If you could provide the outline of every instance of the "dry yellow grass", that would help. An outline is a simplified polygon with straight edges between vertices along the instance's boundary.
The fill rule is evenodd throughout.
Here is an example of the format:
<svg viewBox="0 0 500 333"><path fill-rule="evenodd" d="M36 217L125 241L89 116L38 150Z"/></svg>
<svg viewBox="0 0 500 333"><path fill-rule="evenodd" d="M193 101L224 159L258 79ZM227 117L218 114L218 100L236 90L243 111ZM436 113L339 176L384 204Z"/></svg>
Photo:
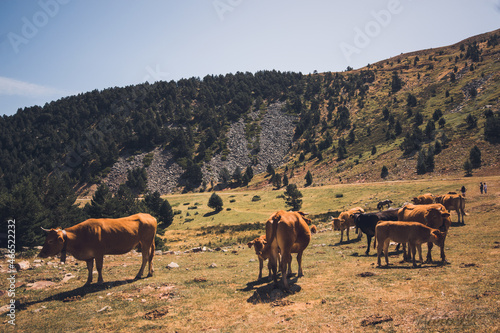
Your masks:
<svg viewBox="0 0 500 333"><path fill-rule="evenodd" d="M16 301L16 332L69 332L107 331L127 332L140 330L158 332L255 332L276 331L299 332L359 332L372 331L395 332L496 332L500 330L500 177L488 177L489 193L481 196L476 185L483 179L471 178L437 181L401 182L304 189L304 204L313 215L336 209L357 201L367 202L369 207L380 196L390 196L389 187L402 201L426 190L439 194L465 183L467 188L466 226L453 225L447 239L446 252L450 265L426 264L413 270L410 263L400 263L401 254L392 254L390 268L375 268L376 258L373 248L370 256L365 256L366 239L339 244L339 233L328 229L331 224L319 220L315 221L320 230L304 253L304 278L291 277L291 293L284 293L266 279L256 281L258 265L254 251L243 244L236 244L222 251L157 255L154 260L156 270L155 277L132 281L140 265L140 255L131 253L121 256L106 256L104 267L104 285L82 288L87 276L84 262L70 261L64 266L57 264L56 258L32 270L21 271L17 275ZM180 218L173 223L170 234L189 243L205 245L210 235L200 235L203 225L202 213L187 229ZM222 215L247 206L243 192L230 194L237 198L232 209L215 216L215 225L231 225ZM54 285L38 290L31 289L31 282L53 280ZM169 243L171 250L185 250L180 241ZM69 272L75 277L62 284L61 279ZM330 193L344 193L343 199L330 198ZM2 331L11 331L5 315ZM5 290L8 283L4 277L0 283L0 289ZM166 268L171 261L177 263L179 268ZM6 294L0 300L5 304L10 300ZM190 196L184 196L179 201L191 201ZM242 235L233 231L234 240ZM438 251L434 249L434 258L439 259ZM264 197L272 194L253 192ZM297 272L295 259L291 268ZM452 220L456 222L456 215L452 212ZM252 215L249 222L255 222Z"/></svg>

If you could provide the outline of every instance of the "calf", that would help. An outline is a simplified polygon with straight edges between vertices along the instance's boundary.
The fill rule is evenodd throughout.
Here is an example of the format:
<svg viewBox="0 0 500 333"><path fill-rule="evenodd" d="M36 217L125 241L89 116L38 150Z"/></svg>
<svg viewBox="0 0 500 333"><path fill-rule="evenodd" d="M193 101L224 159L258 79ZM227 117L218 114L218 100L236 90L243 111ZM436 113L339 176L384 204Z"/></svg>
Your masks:
<svg viewBox="0 0 500 333"><path fill-rule="evenodd" d="M252 241L248 243L247 244L250 249L253 245L259 261L259 272L258 279L259 281L262 277L263 264L265 260L269 259L270 252L263 254L262 251L266 244L267 244L266 237L265 235L260 235L262 236L256 238ZM272 272L271 262L269 261L268 263L269 277L273 276L272 275L271 270Z"/></svg>
<svg viewBox="0 0 500 333"><path fill-rule="evenodd" d="M445 237L449 228L451 225L450 215L443 205L439 204L421 205L415 205L409 204L398 210L398 221L414 221L419 222L429 227L440 230L444 233ZM426 262L432 262L431 250L433 246L433 242L428 242L428 250ZM445 263L446 259L443 246L441 249L441 258L443 263ZM412 254L408 251L408 257Z"/></svg>
<svg viewBox="0 0 500 333"><path fill-rule="evenodd" d="M421 251L421 244L427 242L433 242L441 248L444 247L445 234L439 230L428 227L418 222L385 221L380 221L375 230L375 239L374 246L378 241L377 254L377 264L379 268L381 265L381 255L384 250L386 265L389 266L388 257L388 247L391 240L400 243L409 243L409 251L411 251L413 260L413 267L417 267L415 259L416 249L418 249L420 261L423 262Z"/></svg>
<svg viewBox="0 0 500 333"><path fill-rule="evenodd" d="M356 207L347 211L341 212L338 218L332 218L333 230L341 230L341 236L340 243L344 242L343 241L343 233L346 229L347 240L349 241L349 230L351 226L355 226L354 217L352 216L356 213L364 213L364 210L360 207ZM358 233L358 239L360 239L363 233Z"/></svg>

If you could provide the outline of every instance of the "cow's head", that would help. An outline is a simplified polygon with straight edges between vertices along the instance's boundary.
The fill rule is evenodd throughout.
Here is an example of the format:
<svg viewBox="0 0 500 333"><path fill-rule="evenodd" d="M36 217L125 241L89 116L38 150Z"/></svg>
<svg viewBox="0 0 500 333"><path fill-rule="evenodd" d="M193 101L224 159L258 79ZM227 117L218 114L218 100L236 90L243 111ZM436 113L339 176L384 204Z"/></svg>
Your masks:
<svg viewBox="0 0 500 333"><path fill-rule="evenodd" d="M435 198L435 202L438 203L442 204L443 202L443 196L436 196Z"/></svg>
<svg viewBox="0 0 500 333"><path fill-rule="evenodd" d="M443 248L446 236L446 232L441 232L440 230L434 229L432 232L433 238L434 238L432 242L441 248Z"/></svg>
<svg viewBox="0 0 500 333"><path fill-rule="evenodd" d="M336 230L341 230L341 226L342 220L338 218L333 218L333 229Z"/></svg>
<svg viewBox="0 0 500 333"><path fill-rule="evenodd" d="M46 239L42 249L38 256L41 258L46 258L50 256L54 256L58 254L63 250L64 246L64 237L62 229L50 229L50 230L41 228L46 232Z"/></svg>
<svg viewBox="0 0 500 333"><path fill-rule="evenodd" d="M445 212L441 212L441 214L443 222L442 226L440 229L445 232L449 231L448 230L451 226L451 220L450 216L451 216L449 212L447 211L443 211Z"/></svg>
<svg viewBox="0 0 500 333"><path fill-rule="evenodd" d="M310 229L311 233L316 234L317 232L317 227L315 225L311 225Z"/></svg>
<svg viewBox="0 0 500 333"><path fill-rule="evenodd" d="M419 204L420 200L416 197L415 197L412 199L410 200L415 204Z"/></svg>
<svg viewBox="0 0 500 333"><path fill-rule="evenodd" d="M265 236L255 238L253 241L247 243L247 244L250 249L253 245L256 253L257 254L259 254L264 248L267 243L266 238Z"/></svg>

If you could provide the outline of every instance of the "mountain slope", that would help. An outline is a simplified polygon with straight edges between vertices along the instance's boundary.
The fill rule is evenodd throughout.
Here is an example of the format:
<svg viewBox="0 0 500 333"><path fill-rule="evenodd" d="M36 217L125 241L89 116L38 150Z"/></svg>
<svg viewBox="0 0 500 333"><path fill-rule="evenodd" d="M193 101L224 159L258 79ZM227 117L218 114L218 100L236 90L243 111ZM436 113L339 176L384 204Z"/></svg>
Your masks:
<svg viewBox="0 0 500 333"><path fill-rule="evenodd" d="M500 157L496 133L498 128L500 87L500 30L470 38L454 45L404 54L359 69L346 72L305 75L298 73L268 71L211 76L109 89L73 96L38 107L25 108L13 116L0 118L0 182L4 191L8 191L28 176L39 182L51 175L70 175L72 184L79 184L82 193L103 181L115 189L126 180L124 176L128 169L148 167L149 189L167 193L172 191L208 189L216 185L224 168L232 175L238 166L242 171L251 166L254 174L263 173L269 163L281 174L287 173L292 182L302 184L305 172L312 171L315 185L343 182L380 181L383 166L388 170L387 180L464 175L463 165L472 147L477 144L481 152L482 165L474 174L488 174L498 169ZM260 187L268 184L270 180L261 175L255 177L250 186ZM425 170L417 169L420 156L424 156L429 164ZM492 133L485 136L485 127Z"/></svg>

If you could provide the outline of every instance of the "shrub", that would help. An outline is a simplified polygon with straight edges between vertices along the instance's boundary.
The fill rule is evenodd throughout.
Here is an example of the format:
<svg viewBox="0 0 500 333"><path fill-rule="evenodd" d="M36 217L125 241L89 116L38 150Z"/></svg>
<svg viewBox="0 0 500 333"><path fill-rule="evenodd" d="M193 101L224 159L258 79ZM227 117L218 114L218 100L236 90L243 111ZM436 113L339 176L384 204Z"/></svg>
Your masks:
<svg viewBox="0 0 500 333"><path fill-rule="evenodd" d="M382 169L381 174L381 178L385 178L384 179L388 176L388 170L386 166L383 166Z"/></svg>
<svg viewBox="0 0 500 333"><path fill-rule="evenodd" d="M252 202L260 201L261 199L261 197L257 195L256 195L252 198Z"/></svg>
<svg viewBox="0 0 500 333"><path fill-rule="evenodd" d="M208 206L218 212L222 210L223 208L223 201L221 197L219 196L214 192L209 199Z"/></svg>

